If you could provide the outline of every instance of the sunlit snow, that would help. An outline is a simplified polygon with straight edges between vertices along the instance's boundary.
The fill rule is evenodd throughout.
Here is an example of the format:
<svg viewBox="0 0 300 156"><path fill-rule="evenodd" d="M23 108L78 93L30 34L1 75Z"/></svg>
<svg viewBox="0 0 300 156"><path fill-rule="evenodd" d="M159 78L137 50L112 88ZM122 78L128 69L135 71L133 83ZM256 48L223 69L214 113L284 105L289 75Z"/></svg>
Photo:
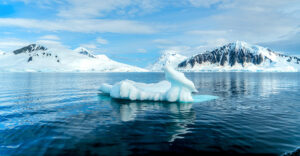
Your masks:
<svg viewBox="0 0 300 156"><path fill-rule="evenodd" d="M193 82L186 78L184 74L175 70L170 67L165 67L164 72L165 70L165 76L166 80L156 83L148 84L136 82L129 80L124 80L117 83L113 85L106 84L102 84L100 88L101 92L109 94L111 97L119 99L138 100L160 101L177 102L193 102L194 100L191 92L197 92ZM204 97L207 98L216 98L212 96L210 97Z"/></svg>

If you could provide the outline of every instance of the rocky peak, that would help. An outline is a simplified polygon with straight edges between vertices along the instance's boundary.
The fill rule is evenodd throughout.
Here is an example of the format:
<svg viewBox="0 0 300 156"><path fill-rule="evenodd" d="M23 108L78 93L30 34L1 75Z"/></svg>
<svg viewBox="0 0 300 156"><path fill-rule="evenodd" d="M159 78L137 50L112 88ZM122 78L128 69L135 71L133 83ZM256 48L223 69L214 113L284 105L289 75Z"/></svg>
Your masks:
<svg viewBox="0 0 300 156"><path fill-rule="evenodd" d="M239 64L243 66L250 63L251 64L258 65L266 61L271 62L277 61L278 56L279 57L289 57L272 51L270 49L255 45L252 45L242 41L238 41L236 42L227 44L214 50L193 56L193 57L179 64L179 67L185 67L189 64L192 68L196 64L200 65L207 62L207 63L214 64L222 66L226 65L233 66L237 64ZM296 63L298 63L298 59L295 59Z"/></svg>
<svg viewBox="0 0 300 156"><path fill-rule="evenodd" d="M23 53L30 53L34 51L40 51L38 50L45 51L48 49L46 47L36 44L31 44L29 45L24 47L16 50L12 52L15 54L15 55Z"/></svg>
<svg viewBox="0 0 300 156"><path fill-rule="evenodd" d="M91 52L85 48L83 47L79 47L74 50L74 51L80 54L85 55L91 58L97 58L92 54L91 53Z"/></svg>

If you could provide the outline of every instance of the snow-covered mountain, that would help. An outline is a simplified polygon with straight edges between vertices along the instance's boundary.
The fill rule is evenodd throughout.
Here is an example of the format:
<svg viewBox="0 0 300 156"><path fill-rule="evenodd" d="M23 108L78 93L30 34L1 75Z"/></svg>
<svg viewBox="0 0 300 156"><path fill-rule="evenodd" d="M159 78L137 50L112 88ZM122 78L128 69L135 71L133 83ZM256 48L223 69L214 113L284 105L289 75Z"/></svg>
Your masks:
<svg viewBox="0 0 300 156"><path fill-rule="evenodd" d="M94 55L86 49L81 47L74 50L63 49L61 50L53 49L49 49L44 46L36 44L32 44L25 47L16 50L10 53L6 53L5 55L0 55L0 71L11 72L60 72L89 72L93 71L100 72L144 72L148 70L137 67L117 62L110 59L104 55Z"/></svg>
<svg viewBox="0 0 300 156"><path fill-rule="evenodd" d="M173 67L173 68L177 68L178 64L187 59L187 57L182 55L178 54L176 50L168 50L164 51L157 61L153 64L146 68L152 71L162 71L165 66L167 65Z"/></svg>
<svg viewBox="0 0 300 156"><path fill-rule="evenodd" d="M255 71L278 72L295 72L300 71L300 58L299 58L278 53L271 50L270 49L255 45L252 45L245 42L237 41L237 42L228 44L209 52L202 53L194 56L180 63L178 66L179 69L185 71Z"/></svg>
<svg viewBox="0 0 300 156"><path fill-rule="evenodd" d="M92 53L92 52L83 47L79 47L74 50L74 51L80 54L85 55L91 58L96 58Z"/></svg>

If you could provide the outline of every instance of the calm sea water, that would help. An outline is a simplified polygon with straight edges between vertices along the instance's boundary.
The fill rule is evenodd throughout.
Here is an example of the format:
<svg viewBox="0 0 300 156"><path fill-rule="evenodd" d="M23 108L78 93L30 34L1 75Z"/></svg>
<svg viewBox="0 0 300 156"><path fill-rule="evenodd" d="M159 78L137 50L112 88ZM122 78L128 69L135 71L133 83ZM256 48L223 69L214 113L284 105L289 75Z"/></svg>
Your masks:
<svg viewBox="0 0 300 156"><path fill-rule="evenodd" d="M193 81L201 94L218 96L218 99L197 103L134 102L121 100L114 100L109 97L99 94L98 89L101 83L113 83L125 79L148 83L157 82L164 79L163 73L115 73L103 74L69 73L65 74L59 73L0 73L0 155L132 155L147 154L152 155L173 153L180 154L186 153L193 154L246 154L244 153L278 155L294 151L300 147L300 73L187 73L187 77Z"/></svg>

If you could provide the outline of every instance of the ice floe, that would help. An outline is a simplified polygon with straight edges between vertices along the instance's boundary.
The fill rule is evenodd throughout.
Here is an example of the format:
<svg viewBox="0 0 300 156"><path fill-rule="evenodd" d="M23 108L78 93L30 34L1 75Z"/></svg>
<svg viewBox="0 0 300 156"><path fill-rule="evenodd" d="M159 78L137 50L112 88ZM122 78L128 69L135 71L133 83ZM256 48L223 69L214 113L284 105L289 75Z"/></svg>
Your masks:
<svg viewBox="0 0 300 156"><path fill-rule="evenodd" d="M192 96L192 92L197 92L193 82L186 78L184 74L170 67L165 67L164 71L166 80L156 83L151 83L149 84L131 81L132 80L124 80L117 83L113 85L106 84L102 84L100 88L101 92L109 94L112 98L132 100L138 100L142 101L146 100L151 101L157 101L180 102L193 102L194 100Z"/></svg>

